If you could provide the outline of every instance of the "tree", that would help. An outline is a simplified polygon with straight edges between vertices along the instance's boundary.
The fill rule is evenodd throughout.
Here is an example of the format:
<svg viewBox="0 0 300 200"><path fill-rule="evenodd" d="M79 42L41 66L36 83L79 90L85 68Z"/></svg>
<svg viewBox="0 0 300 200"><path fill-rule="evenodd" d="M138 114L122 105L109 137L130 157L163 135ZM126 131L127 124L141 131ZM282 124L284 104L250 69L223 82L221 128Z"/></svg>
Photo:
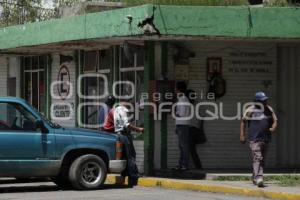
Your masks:
<svg viewBox="0 0 300 200"><path fill-rule="evenodd" d="M59 8L61 6L73 6L77 3L81 1L79 0L53 0L54 4L55 9L56 8Z"/></svg>
<svg viewBox="0 0 300 200"><path fill-rule="evenodd" d="M42 5L41 0L0 0L0 27L2 27L19 24L24 24L24 23L40 21L48 19L53 17L55 15L54 14L53 10L43 8Z"/></svg>

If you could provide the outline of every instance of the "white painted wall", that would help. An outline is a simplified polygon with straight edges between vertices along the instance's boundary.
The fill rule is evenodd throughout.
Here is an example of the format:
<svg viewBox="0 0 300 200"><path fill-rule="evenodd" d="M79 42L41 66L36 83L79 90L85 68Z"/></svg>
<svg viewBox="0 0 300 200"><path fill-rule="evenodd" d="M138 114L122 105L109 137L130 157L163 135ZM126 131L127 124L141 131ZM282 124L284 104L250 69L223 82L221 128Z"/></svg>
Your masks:
<svg viewBox="0 0 300 200"><path fill-rule="evenodd" d="M8 76L11 77L15 77L16 79L16 96L19 97L21 96L21 87L20 80L21 82L20 75L20 71L21 73L20 66L20 57L9 57L8 70Z"/></svg>
<svg viewBox="0 0 300 200"><path fill-rule="evenodd" d="M276 45L271 43L239 42L197 42L196 41L183 43L186 48L196 53L195 58L190 58L190 72L193 76L189 81L189 88L193 89L199 94L203 93L206 94L208 83L206 80L206 57L223 57L223 77L226 81L227 85L227 91L224 97L216 101L223 102L225 107L224 111L226 116L231 116L236 112L235 106L237 102L245 102L253 100L255 91L264 90L270 98L270 103L276 111L276 72L277 68L276 51ZM203 163L203 168L249 168L251 163L248 145L241 145L239 142L239 127L240 121L236 120L232 121L215 120L205 122L205 130L208 140L206 144L198 146L198 152ZM259 61L271 61L272 65L269 68L269 73L248 73L240 72L236 73L229 70L233 66L230 61L237 59L229 54L234 53L242 52L267 52L266 57L253 59ZM177 165L179 154L177 137L175 134L175 128L174 121L169 115L168 122L168 168ZM267 158L267 167L274 167L276 164L276 152L275 148L276 142L276 137L273 138ZM169 71L168 75L170 80L174 80L174 65L172 59L171 51L169 51ZM272 85L267 88L262 83L266 80L271 81ZM252 65L241 65L237 68L248 68ZM239 60L249 60L249 58L239 58Z"/></svg>
<svg viewBox="0 0 300 200"><path fill-rule="evenodd" d="M7 80L8 70L7 72L8 68L8 61L7 57L3 56L1 56L0 59L0 96L7 96Z"/></svg>
<svg viewBox="0 0 300 200"><path fill-rule="evenodd" d="M75 116L75 112L77 111L75 103L76 95L76 76L75 74L76 70L75 65L76 67L74 60L73 61L67 64L66 64L69 70L70 74L70 81L73 86L72 96L68 99L63 100L59 99L54 99L56 98L51 97L52 99L51 103L52 105L56 103L69 103L74 106L73 107L73 114L69 117L71 118L66 120L64 119L56 119L58 120L53 119L52 121L62 125L65 127L75 127L76 121ZM51 79L51 83L58 80L58 74L61 66L60 65L60 55L58 54L52 54L52 58L53 60L52 65L52 69L51 74L52 72ZM53 91L56 96L58 96L58 91L56 85L54 88L53 86ZM61 54L65 55L69 55L73 56L73 52L66 52Z"/></svg>

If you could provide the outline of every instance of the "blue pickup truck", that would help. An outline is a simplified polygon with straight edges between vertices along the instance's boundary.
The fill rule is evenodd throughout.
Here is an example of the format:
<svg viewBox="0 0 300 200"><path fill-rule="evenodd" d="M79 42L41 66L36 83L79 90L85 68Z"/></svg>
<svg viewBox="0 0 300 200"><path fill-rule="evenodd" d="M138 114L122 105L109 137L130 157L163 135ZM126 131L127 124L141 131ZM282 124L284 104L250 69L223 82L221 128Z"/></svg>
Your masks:
<svg viewBox="0 0 300 200"><path fill-rule="evenodd" d="M34 108L22 99L11 97L0 97L0 177L15 177L19 178L38 177L49 177L58 185L62 187L71 186L76 189L82 190L99 188L104 182L108 173L121 173L126 167L126 160L122 160L122 145L119 141L117 135L102 132L76 128L65 128L49 121Z"/></svg>

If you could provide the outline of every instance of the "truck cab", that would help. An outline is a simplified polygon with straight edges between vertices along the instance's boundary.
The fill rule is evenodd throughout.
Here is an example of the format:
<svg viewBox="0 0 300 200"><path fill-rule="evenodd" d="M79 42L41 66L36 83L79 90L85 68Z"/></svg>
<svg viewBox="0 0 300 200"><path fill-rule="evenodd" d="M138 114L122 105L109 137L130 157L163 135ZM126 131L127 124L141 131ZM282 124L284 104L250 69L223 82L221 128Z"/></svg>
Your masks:
<svg viewBox="0 0 300 200"><path fill-rule="evenodd" d="M0 177L16 177L20 178L37 177L49 177L58 185L62 187L72 186L76 189L97 189L104 183L107 173L120 173L126 169L126 160L122 159L122 145L119 141L118 136L114 134L98 131L76 128L65 128L48 120L34 108L22 99L11 97L0 97Z"/></svg>

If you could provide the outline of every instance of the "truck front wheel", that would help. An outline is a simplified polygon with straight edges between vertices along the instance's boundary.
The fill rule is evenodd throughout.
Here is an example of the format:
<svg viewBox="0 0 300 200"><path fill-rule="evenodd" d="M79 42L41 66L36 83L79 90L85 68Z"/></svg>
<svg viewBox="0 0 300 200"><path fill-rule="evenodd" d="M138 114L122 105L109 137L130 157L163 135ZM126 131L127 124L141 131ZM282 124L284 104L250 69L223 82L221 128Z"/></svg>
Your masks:
<svg viewBox="0 0 300 200"><path fill-rule="evenodd" d="M101 186L102 186L106 178L107 174L107 167L105 163L99 156L91 154L87 154L79 157L76 159L74 161L71 165L69 172L69 179L72 185L75 189L82 190L88 190L97 189Z"/></svg>

